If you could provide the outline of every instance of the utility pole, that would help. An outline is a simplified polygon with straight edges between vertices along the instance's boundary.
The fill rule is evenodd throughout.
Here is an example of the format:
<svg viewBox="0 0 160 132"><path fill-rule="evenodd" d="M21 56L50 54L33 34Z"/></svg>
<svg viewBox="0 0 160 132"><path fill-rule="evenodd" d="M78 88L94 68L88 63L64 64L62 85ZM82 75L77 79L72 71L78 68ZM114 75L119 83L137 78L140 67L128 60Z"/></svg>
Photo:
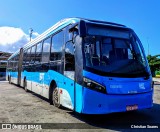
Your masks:
<svg viewBox="0 0 160 132"><path fill-rule="evenodd" d="M33 29L31 28L29 30L30 40L31 42L32 37Z"/></svg>

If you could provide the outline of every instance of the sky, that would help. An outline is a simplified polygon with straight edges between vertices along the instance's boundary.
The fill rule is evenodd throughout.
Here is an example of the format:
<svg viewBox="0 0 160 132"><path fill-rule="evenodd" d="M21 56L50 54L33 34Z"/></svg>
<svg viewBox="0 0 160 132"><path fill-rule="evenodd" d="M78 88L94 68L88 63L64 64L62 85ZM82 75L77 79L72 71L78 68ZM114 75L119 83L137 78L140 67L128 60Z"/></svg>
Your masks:
<svg viewBox="0 0 160 132"><path fill-rule="evenodd" d="M32 28L33 30L33 38L34 38L49 28L57 22L65 18L72 17L78 17L87 18L106 21L119 23L131 28L134 30L140 39L144 47L146 55L150 54L155 55L160 54L160 41L159 43L160 35L160 0L99 0L0 0L0 51L9 52L13 52L17 50L17 49L21 47L29 41L29 29Z"/></svg>

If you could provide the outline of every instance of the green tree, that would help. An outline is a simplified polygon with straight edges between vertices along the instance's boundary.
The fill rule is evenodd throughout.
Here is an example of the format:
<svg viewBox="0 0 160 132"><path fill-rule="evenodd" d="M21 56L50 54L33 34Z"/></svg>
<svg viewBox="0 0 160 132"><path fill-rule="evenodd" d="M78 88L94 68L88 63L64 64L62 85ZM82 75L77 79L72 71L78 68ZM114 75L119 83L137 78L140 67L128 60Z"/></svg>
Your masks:
<svg viewBox="0 0 160 132"><path fill-rule="evenodd" d="M152 76L155 76L155 72L156 70L160 70L160 55L153 55L155 56L148 55L147 57L149 64L152 74Z"/></svg>

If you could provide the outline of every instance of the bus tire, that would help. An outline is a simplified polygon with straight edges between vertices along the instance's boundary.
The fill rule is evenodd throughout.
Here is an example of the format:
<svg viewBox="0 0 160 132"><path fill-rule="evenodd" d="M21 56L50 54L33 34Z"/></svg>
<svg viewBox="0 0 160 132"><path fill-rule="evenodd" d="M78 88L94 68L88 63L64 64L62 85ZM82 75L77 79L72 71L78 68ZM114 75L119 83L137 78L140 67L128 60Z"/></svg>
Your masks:
<svg viewBox="0 0 160 132"><path fill-rule="evenodd" d="M59 108L60 108L60 98L58 89L54 81L53 81L50 86L50 95L48 96L50 96L49 100L51 105L53 105Z"/></svg>
<svg viewBox="0 0 160 132"><path fill-rule="evenodd" d="M53 105L59 108L60 108L60 100L59 91L57 87L56 87L53 89L52 96Z"/></svg>
<svg viewBox="0 0 160 132"><path fill-rule="evenodd" d="M27 86L27 82L25 78L24 83L24 89L27 93L28 91Z"/></svg>

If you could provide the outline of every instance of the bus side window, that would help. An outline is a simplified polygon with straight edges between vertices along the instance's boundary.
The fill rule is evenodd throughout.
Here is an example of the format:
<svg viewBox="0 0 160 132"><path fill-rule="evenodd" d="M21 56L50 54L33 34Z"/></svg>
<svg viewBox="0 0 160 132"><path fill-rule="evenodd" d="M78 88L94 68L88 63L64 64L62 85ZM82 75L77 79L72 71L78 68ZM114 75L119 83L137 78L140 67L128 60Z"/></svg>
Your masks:
<svg viewBox="0 0 160 132"><path fill-rule="evenodd" d="M69 42L66 44L65 51L65 66L64 75L72 79L73 80L74 80L75 72L75 58L74 49L75 51L73 43Z"/></svg>
<svg viewBox="0 0 160 132"><path fill-rule="evenodd" d="M51 53L50 60L52 61L56 61L61 60L62 54L62 48L64 41L64 32L62 31L58 33L53 36L52 39Z"/></svg>
<svg viewBox="0 0 160 132"><path fill-rule="evenodd" d="M74 49L73 44L70 42L66 44L65 51L65 71L74 71L75 69L75 62Z"/></svg>
<svg viewBox="0 0 160 132"><path fill-rule="evenodd" d="M56 34L52 36L51 52L50 57L50 67L51 69L56 71L60 73L64 72L63 71L63 69L64 65L63 67L62 55L62 51L63 47L62 49L64 42L64 33L65 32L61 31Z"/></svg>
<svg viewBox="0 0 160 132"><path fill-rule="evenodd" d="M41 62L42 50L42 43L41 42L37 44L36 52L35 63L35 64L39 64Z"/></svg>
<svg viewBox="0 0 160 132"><path fill-rule="evenodd" d="M25 61L26 62L25 65L28 66L30 61L30 49L31 51L30 47L27 51L27 55Z"/></svg>
<svg viewBox="0 0 160 132"><path fill-rule="evenodd" d="M30 63L33 64L34 64L35 60L35 46L33 46L31 50L31 59Z"/></svg>
<svg viewBox="0 0 160 132"><path fill-rule="evenodd" d="M42 58L42 62L48 63L49 61L50 51L50 47L51 39L49 38L45 40L44 39L43 46Z"/></svg>
<svg viewBox="0 0 160 132"><path fill-rule="evenodd" d="M25 50L23 54L23 64L21 65L25 66L25 62L27 55L27 51Z"/></svg>

